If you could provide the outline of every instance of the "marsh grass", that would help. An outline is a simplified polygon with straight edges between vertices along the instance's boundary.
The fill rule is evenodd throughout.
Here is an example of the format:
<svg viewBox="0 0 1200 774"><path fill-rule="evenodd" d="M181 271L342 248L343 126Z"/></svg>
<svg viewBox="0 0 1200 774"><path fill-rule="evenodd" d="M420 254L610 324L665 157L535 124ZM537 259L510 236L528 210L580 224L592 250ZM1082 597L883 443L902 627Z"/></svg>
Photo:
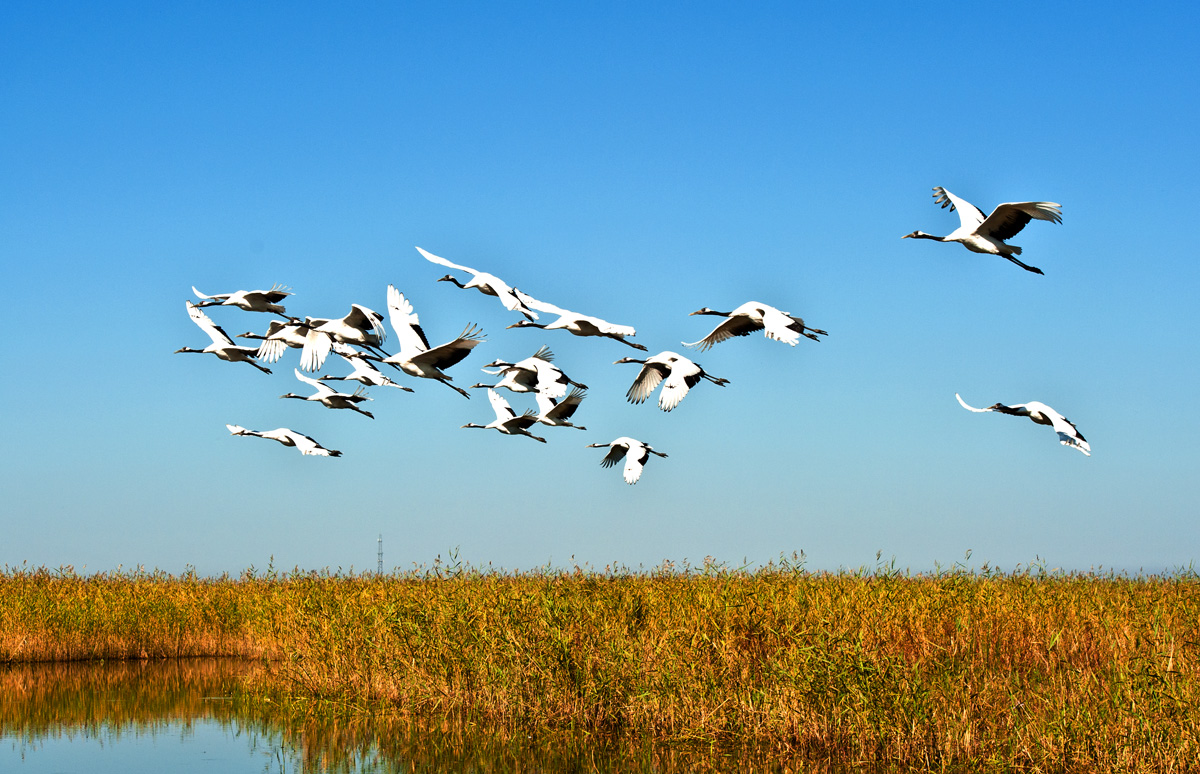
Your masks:
<svg viewBox="0 0 1200 774"><path fill-rule="evenodd" d="M441 717L515 734L550 730L598 739L651 739L676 745L755 745L813 761L892 762L929 769L998 767L1042 771L1190 771L1200 759L1200 582L1188 571L1165 577L1049 573L1038 567L1014 573L953 571L907 576L888 566L838 574L810 573L797 561L783 561L752 572L711 564L699 568L664 566L652 572L578 569L509 573L445 564L387 577L295 573L214 580L139 573L96 576L10 570L0 577L0 660L224 654L267 658L267 672L250 682L249 693L295 714L384 710L413 721Z"/></svg>

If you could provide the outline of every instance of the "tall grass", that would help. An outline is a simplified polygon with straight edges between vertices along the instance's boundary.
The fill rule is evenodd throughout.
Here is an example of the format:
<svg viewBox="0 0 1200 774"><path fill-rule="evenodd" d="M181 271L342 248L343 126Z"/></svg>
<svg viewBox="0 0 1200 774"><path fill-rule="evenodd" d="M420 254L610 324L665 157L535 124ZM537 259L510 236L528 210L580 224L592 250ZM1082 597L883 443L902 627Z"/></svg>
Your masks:
<svg viewBox="0 0 1200 774"><path fill-rule="evenodd" d="M506 573L445 566L387 578L301 574L209 581L188 577L107 575L90 578L10 571L0 577L0 658L73 657L97 652L80 631L101 635L108 653L197 656L206 649L270 657L269 674L253 683L253 693L293 707L386 708L413 718L451 717L510 730L555 729L602 738L651 738L667 742L753 743L812 760L894 761L926 768L1007 766L1039 770L1192 771L1200 757L1200 584L1190 572L1163 578L1084 574L952 572L910 577L883 566L871 572L816 574L787 562L749 573L715 566L637 573L583 570ZM41 652L13 642L40 642Z"/></svg>

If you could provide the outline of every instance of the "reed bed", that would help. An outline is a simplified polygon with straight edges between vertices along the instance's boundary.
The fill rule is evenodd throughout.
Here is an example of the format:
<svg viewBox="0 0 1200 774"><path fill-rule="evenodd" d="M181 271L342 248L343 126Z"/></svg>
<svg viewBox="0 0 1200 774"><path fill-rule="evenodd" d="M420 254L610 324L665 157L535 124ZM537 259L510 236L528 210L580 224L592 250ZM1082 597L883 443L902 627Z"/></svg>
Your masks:
<svg viewBox="0 0 1200 774"><path fill-rule="evenodd" d="M249 683L249 693L295 713L383 710L415 720L446 718L520 733L562 732L602 739L648 739L676 744L753 745L811 761L890 762L932 770L1001 768L1041 771L1195 771L1200 757L1200 583L1190 571L1162 577L959 570L911 576L887 567L838 574L809 573L797 562L784 561L750 573L709 564L701 568L663 567L648 573L578 569L507 573L444 565L388 577L293 573L214 580L139 573L81 577L68 573L10 570L0 576L0 660L227 654L267 659L267 673Z"/></svg>

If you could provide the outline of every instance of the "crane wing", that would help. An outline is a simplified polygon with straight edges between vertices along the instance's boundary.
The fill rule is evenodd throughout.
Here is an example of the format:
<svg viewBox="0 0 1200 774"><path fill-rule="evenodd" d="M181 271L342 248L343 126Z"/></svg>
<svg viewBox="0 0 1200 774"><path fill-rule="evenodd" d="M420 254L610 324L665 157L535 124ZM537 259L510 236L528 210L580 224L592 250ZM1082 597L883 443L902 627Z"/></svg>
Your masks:
<svg viewBox="0 0 1200 774"><path fill-rule="evenodd" d="M669 412L675 408L695 385L701 380L702 369L693 362L681 357L673 363L670 375L666 380L661 391L658 405L661 410Z"/></svg>
<svg viewBox="0 0 1200 774"><path fill-rule="evenodd" d="M951 211L957 211L961 227L973 231L985 218L984 213L976 207L965 200L953 194L941 186L932 188L935 201L944 208L949 207Z"/></svg>
<svg viewBox="0 0 1200 774"><path fill-rule="evenodd" d="M222 328L214 323L208 316L190 301L185 301L189 317L198 326L209 336L213 343L218 345L233 346L234 342Z"/></svg>
<svg viewBox="0 0 1200 774"><path fill-rule="evenodd" d="M538 320L538 315L533 311L516 295L516 291L494 275L488 275L494 281L490 283L498 298L507 310L521 312L527 319Z"/></svg>
<svg viewBox="0 0 1200 774"><path fill-rule="evenodd" d="M660 383L671 374L671 367L663 363L648 362L643 364L636 378L627 393L627 400L632 403L639 404L643 403Z"/></svg>
<svg viewBox="0 0 1200 774"><path fill-rule="evenodd" d="M1001 204L982 222L977 230L981 234L1001 240L1006 240L1016 235L1033 219L1049 221L1055 223L1061 223L1061 205L1050 202L1011 202Z"/></svg>
<svg viewBox="0 0 1200 774"><path fill-rule="evenodd" d="M626 459L623 474L624 479L626 483L631 485L636 484L642 474L645 462L648 460L649 454L648 447L640 444L636 445L631 445L626 455Z"/></svg>
<svg viewBox="0 0 1200 774"><path fill-rule="evenodd" d="M616 465L626 454L629 449L628 445L622 442L614 441L610 446L609 450L601 462L601 466L607 468Z"/></svg>
<svg viewBox="0 0 1200 774"><path fill-rule="evenodd" d="M207 295L202 293L192 285L193 293L198 297L208 300L214 300L212 301L222 302L230 298L234 294L227 294Z"/></svg>
<svg viewBox="0 0 1200 774"><path fill-rule="evenodd" d="M260 298L268 303L277 304L293 294L281 286L276 286L269 290L259 290L246 292L244 297L248 298L252 296Z"/></svg>
<svg viewBox="0 0 1200 774"><path fill-rule="evenodd" d="M570 316L574 313L564 309L536 299L520 290L514 289L514 295L528 307L536 311L563 316Z"/></svg>
<svg viewBox="0 0 1200 774"><path fill-rule="evenodd" d="M534 396L539 408L540 419L547 420L567 420L574 414L587 391L577 388L560 401L539 392Z"/></svg>
<svg viewBox="0 0 1200 774"><path fill-rule="evenodd" d="M297 379L313 387L317 390L316 395L332 395L337 392L321 381L303 375L299 369L293 369Z"/></svg>
<svg viewBox="0 0 1200 774"><path fill-rule="evenodd" d="M514 411L514 416L504 421L505 427L516 428L522 430L526 430L536 424L539 416L534 412L527 410L524 414L517 416Z"/></svg>
<svg viewBox="0 0 1200 774"><path fill-rule="evenodd" d="M288 347L287 343L284 340L276 338L265 338L255 354L257 358L265 362L273 364L279 360Z"/></svg>
<svg viewBox="0 0 1200 774"><path fill-rule="evenodd" d="M463 360L474 347L485 340L482 330L470 324L458 338L450 342L414 355L408 359L414 363L431 365L440 370L454 365Z"/></svg>
<svg viewBox="0 0 1200 774"><path fill-rule="evenodd" d="M453 269L469 273L475 275L479 273L471 268L456 264L446 259L428 252L419 246L415 248L428 261Z"/></svg>
<svg viewBox="0 0 1200 774"><path fill-rule="evenodd" d="M728 317L716 326L706 337L694 343L681 342L684 346L697 349L702 352L707 350L713 346L735 336L745 336L753 332L763 329L763 324L745 316L740 315L735 317Z"/></svg>
<svg viewBox="0 0 1200 774"><path fill-rule="evenodd" d="M793 329L794 321L792 317L773 307L764 308L763 321L764 333L767 338L783 342L793 346L797 344L800 337L799 333Z"/></svg>
<svg viewBox="0 0 1200 774"><path fill-rule="evenodd" d="M300 368L306 371L314 372L321 368L332 349L333 339L328 333L311 328L307 333L304 346L302 350Z"/></svg>
<svg viewBox="0 0 1200 774"><path fill-rule="evenodd" d="M986 413L995 410L991 408L976 408L969 405L962 399L958 393L954 394L961 406L970 411L978 413Z"/></svg>
<svg viewBox="0 0 1200 774"><path fill-rule="evenodd" d="M401 354L408 357L414 354L428 350L430 346L428 340L419 324L419 318L412 305L393 285L388 285L388 306L390 321L399 341Z"/></svg>
<svg viewBox="0 0 1200 774"><path fill-rule="evenodd" d="M562 397L566 392L567 379L561 369L549 362L535 356L529 360L536 375L535 388L538 393L554 398Z"/></svg>
<svg viewBox="0 0 1200 774"><path fill-rule="evenodd" d="M1076 426L1066 418L1056 412L1048 413L1052 427L1058 435L1061 444L1077 449L1087 456L1091 456L1090 451L1090 446L1086 440L1079 432Z"/></svg>
<svg viewBox="0 0 1200 774"><path fill-rule="evenodd" d="M511 407L509 403L493 389L489 388L488 393L489 401L495 413L498 420L504 421L509 420L517 416L515 412Z"/></svg>
<svg viewBox="0 0 1200 774"><path fill-rule="evenodd" d="M384 319L382 315L364 306L357 304L352 304L352 311L342 319L346 325L363 330L369 330L375 334L381 342L386 340L386 330L383 324Z"/></svg>
<svg viewBox="0 0 1200 774"><path fill-rule="evenodd" d="M340 451L327 449L319 444L315 439L297 432L282 428L282 432L303 455L315 456L338 457L342 456Z"/></svg>

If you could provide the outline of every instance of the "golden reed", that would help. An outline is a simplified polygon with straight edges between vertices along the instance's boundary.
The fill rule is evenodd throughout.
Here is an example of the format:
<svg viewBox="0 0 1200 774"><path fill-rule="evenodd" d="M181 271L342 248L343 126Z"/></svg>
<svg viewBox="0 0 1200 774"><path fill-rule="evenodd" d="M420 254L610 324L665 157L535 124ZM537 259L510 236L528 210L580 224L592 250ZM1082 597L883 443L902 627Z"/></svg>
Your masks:
<svg viewBox="0 0 1200 774"><path fill-rule="evenodd" d="M800 564L785 561L751 573L713 565L639 573L575 569L513 573L444 566L387 577L249 571L236 580L135 572L79 577L68 571L8 570L0 576L0 661L236 655L267 660L267 675L251 681L249 692L296 707L385 708L418 719L459 715L507 729L555 729L607 738L638 737L670 742L753 743L812 760L896 762L935 770L1007 768L1038 771L1193 771L1200 760L1200 580L1190 571L1162 577L959 570L912 577L889 568L833 574L805 572Z"/></svg>

